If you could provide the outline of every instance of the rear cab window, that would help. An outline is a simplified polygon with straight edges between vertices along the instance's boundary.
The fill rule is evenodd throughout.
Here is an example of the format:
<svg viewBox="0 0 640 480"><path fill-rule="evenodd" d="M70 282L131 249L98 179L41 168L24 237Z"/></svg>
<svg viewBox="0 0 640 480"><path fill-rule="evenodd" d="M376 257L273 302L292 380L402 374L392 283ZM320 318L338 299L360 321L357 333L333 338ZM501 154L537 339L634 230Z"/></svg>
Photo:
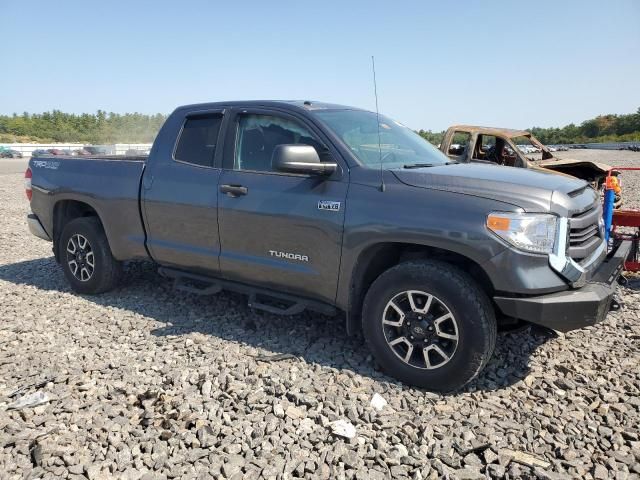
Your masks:
<svg viewBox="0 0 640 480"><path fill-rule="evenodd" d="M200 166L212 167L217 144L223 117L221 113L215 113L213 114L206 114L192 115L187 117L184 124L177 143L174 154L174 160Z"/></svg>
<svg viewBox="0 0 640 480"><path fill-rule="evenodd" d="M471 135L469 132L455 131L452 137L447 151L447 155L455 157L464 157L469 146Z"/></svg>

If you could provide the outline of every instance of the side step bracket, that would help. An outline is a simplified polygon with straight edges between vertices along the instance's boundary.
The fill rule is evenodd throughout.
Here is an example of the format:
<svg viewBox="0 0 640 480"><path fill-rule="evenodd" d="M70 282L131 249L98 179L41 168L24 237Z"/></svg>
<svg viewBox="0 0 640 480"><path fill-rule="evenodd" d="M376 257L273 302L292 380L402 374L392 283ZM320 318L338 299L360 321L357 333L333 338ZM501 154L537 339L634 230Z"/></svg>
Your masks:
<svg viewBox="0 0 640 480"><path fill-rule="evenodd" d="M273 300L268 298L262 301L258 298L262 296L257 293L249 294L248 307L274 314L283 315L293 315L301 313L307 308L307 304L303 302L296 302L292 303L288 306L279 306L283 302L278 302L278 305L269 304L264 301Z"/></svg>
<svg viewBox="0 0 640 480"><path fill-rule="evenodd" d="M308 309L330 316L337 314L337 309L333 306L325 303L307 299L288 294L252 286L236 282L183 271L166 267L159 267L158 271L161 275L174 280L174 289L181 291L201 295L217 294L224 289L249 295L248 307L279 315L296 315Z"/></svg>
<svg viewBox="0 0 640 480"><path fill-rule="evenodd" d="M200 287L195 285L187 279L179 277L174 279L174 289L188 293L200 295L210 295L219 293L223 288L219 285L214 283L207 286Z"/></svg>

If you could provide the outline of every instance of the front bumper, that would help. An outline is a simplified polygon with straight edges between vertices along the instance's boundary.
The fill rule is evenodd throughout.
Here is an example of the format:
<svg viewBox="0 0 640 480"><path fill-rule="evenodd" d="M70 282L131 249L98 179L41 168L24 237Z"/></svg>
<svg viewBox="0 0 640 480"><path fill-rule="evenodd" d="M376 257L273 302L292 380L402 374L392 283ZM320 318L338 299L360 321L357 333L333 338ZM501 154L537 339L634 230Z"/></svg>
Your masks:
<svg viewBox="0 0 640 480"><path fill-rule="evenodd" d="M624 262L631 247L631 242L626 241L621 243L615 251L611 252L595 271L589 282L581 288L533 297L522 297L518 298L496 296L494 300L498 307L505 315L548 327L552 329L564 332L595 324L606 317L615 291L615 283L623 268Z"/></svg>
<svg viewBox="0 0 640 480"><path fill-rule="evenodd" d="M574 288L578 288L583 286L587 283L587 279L591 277L593 271L599 267L601 261L607 256L607 244L604 238L604 234L601 234L601 240L600 244L595 251L580 263L575 262L568 254L568 238L569 226L567 218L560 218L558 232L556 239L554 251L549 256L549 264L551 268L563 277ZM602 215L598 213L598 218L602 219Z"/></svg>
<svg viewBox="0 0 640 480"><path fill-rule="evenodd" d="M27 221L30 232L37 237L48 241L52 240L44 229L38 218L36 214L29 214L27 217Z"/></svg>

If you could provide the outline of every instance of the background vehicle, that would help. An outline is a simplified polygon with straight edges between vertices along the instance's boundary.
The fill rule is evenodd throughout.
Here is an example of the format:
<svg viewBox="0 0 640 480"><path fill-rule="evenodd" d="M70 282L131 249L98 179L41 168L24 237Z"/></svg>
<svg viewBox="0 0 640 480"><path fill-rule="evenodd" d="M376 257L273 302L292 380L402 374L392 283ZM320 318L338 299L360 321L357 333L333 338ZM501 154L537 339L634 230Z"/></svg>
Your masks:
<svg viewBox="0 0 640 480"><path fill-rule="evenodd" d="M40 157L46 155L50 155L50 154L47 150L43 149L37 149L33 151L32 152L31 156L34 157Z"/></svg>
<svg viewBox="0 0 640 480"><path fill-rule="evenodd" d="M573 176L589 182L595 188L601 191L611 167L603 163L581 160L561 159L554 156L551 150L541 143L530 133L526 131L509 129L462 125L449 127L440 146L440 150L453 160L460 162L481 162L523 168L542 168ZM619 195L616 200L616 209L622 205L622 199Z"/></svg>
<svg viewBox="0 0 640 480"><path fill-rule="evenodd" d="M248 293L251 308L289 315L309 308L326 313L345 312L348 334L361 329L378 362L388 372L405 382L443 392L458 388L474 378L488 362L495 346L497 326L526 321L565 331L595 323L605 317L613 300L614 284L630 246L624 241L609 255L603 236L601 206L596 192L582 180L539 170L497 168L478 164L453 164L437 149L403 125L376 113L335 105L307 102L251 102L208 103L181 107L167 119L147 157L48 157L32 160L25 176L32 212L27 221L33 235L52 241L54 253L74 291L90 294L104 292L117 285L123 260L153 259L162 274L175 279L177 288L194 293L214 293L224 288Z"/></svg>
<svg viewBox="0 0 640 480"><path fill-rule="evenodd" d="M103 147L91 146L88 145L83 147L83 150L89 154L90 155L105 155L107 150Z"/></svg>
<svg viewBox="0 0 640 480"><path fill-rule="evenodd" d="M640 151L640 145L633 144L631 145L626 145L622 147L618 148L621 150L626 150L633 151L637 152Z"/></svg>
<svg viewBox="0 0 640 480"><path fill-rule="evenodd" d="M20 152L14 149L4 148L6 147L0 147L0 158L23 158L23 154Z"/></svg>
<svg viewBox="0 0 640 480"><path fill-rule="evenodd" d="M64 150L56 148L52 148L45 151L48 152L46 153L57 156L62 155L66 155L66 153Z"/></svg>
<svg viewBox="0 0 640 480"><path fill-rule="evenodd" d="M139 150L133 149L129 149L125 151L125 156L146 156L148 155L147 152Z"/></svg>

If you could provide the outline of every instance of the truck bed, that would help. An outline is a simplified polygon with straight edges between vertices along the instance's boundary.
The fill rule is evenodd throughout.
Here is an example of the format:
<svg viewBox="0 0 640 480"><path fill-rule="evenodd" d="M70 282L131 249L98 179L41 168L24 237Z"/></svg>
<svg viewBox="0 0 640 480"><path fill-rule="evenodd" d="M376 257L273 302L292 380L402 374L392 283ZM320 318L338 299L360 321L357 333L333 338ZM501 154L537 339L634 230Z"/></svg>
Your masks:
<svg viewBox="0 0 640 480"><path fill-rule="evenodd" d="M115 160L138 161L147 161L148 155L78 155L48 155L44 156L32 157L33 159L38 160L44 159L51 160L61 159L72 160Z"/></svg>
<svg viewBox="0 0 640 480"><path fill-rule="evenodd" d="M89 206L97 212L104 226L114 257L118 259L146 258L145 234L140 214L139 198L142 174L145 167L146 156L53 156L33 157L29 163L32 173L33 198L31 204L32 210L39 218L44 228L50 236L54 235L54 215L59 207L74 202L79 202Z"/></svg>

